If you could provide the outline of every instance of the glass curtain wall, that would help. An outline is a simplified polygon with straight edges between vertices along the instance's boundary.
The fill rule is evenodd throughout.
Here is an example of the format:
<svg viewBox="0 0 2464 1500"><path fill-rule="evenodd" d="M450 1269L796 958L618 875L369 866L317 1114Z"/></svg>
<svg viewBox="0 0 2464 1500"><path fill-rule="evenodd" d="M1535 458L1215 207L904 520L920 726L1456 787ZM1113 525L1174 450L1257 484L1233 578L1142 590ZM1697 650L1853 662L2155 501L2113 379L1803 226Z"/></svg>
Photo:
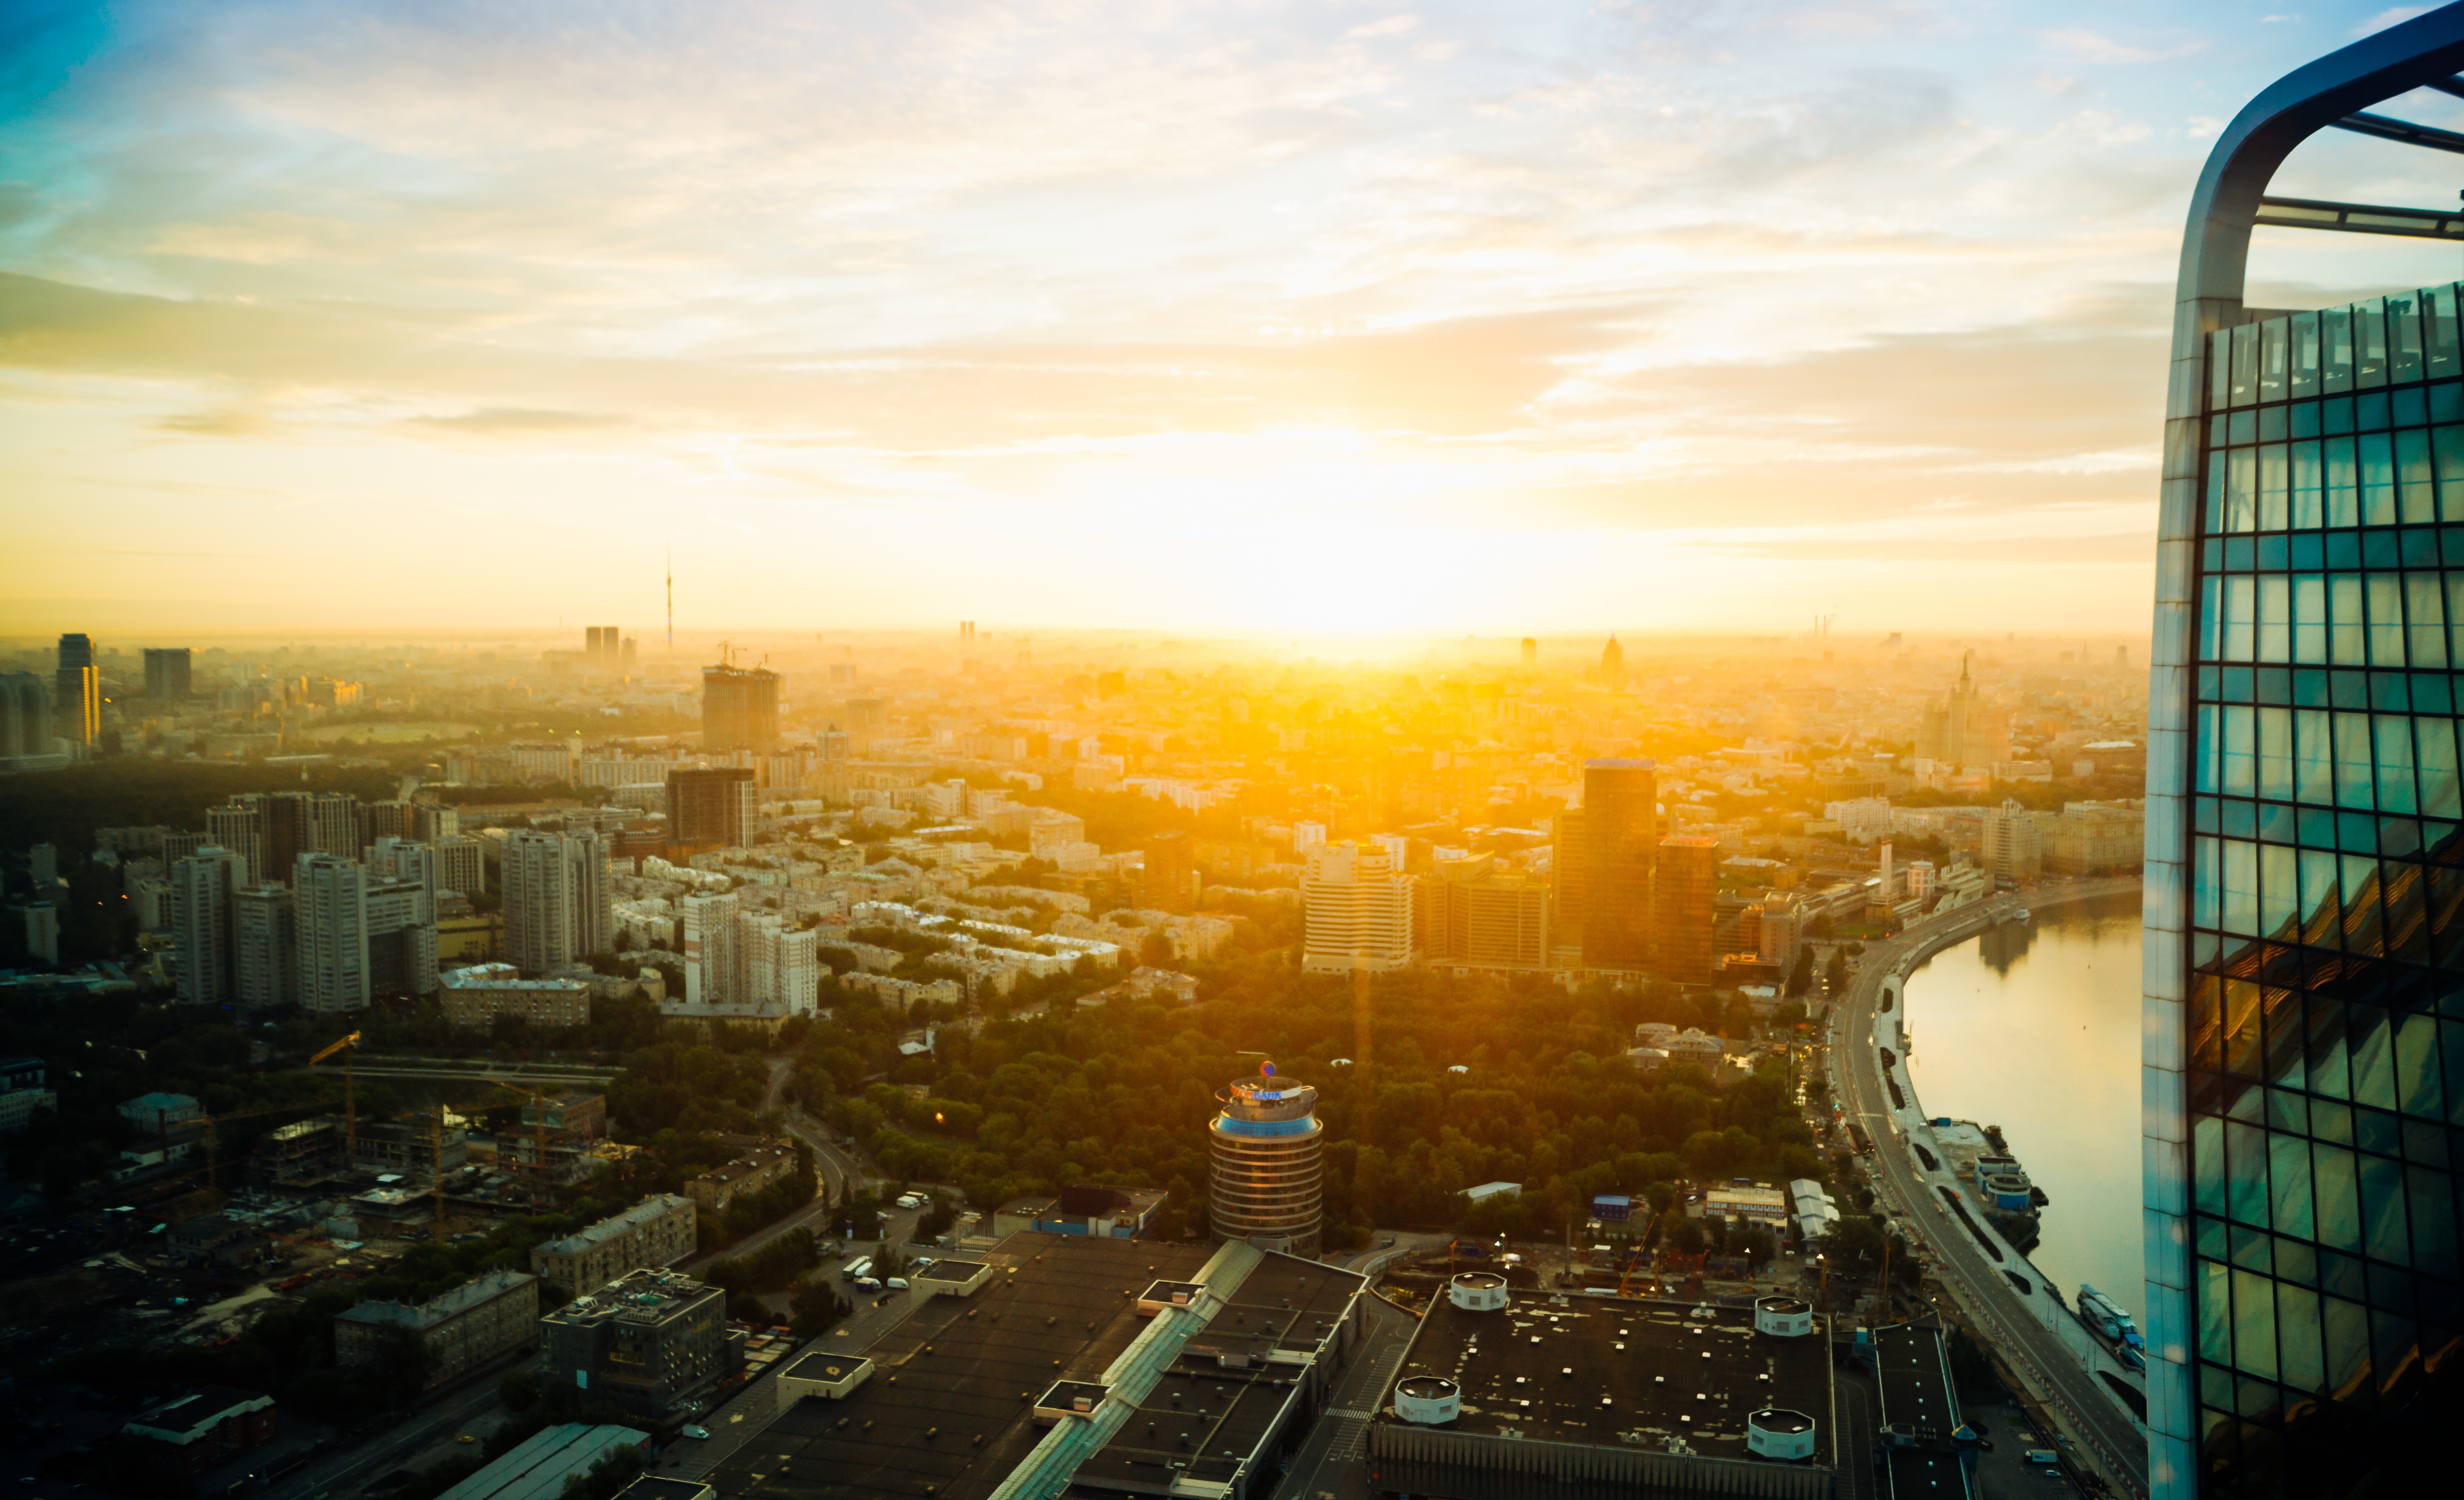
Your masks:
<svg viewBox="0 0 2464 1500"><path fill-rule="evenodd" d="M2197 582L2189 1078L2193 1195L2192 1321L2204 1494L2341 1493L2362 1454L2449 1439L2392 1417L2432 1381L2447 1391L2464 1371L2455 1176L2464 1159L2464 833L2455 710L2464 693L2464 397L2455 285L2244 324L2211 334Z"/></svg>

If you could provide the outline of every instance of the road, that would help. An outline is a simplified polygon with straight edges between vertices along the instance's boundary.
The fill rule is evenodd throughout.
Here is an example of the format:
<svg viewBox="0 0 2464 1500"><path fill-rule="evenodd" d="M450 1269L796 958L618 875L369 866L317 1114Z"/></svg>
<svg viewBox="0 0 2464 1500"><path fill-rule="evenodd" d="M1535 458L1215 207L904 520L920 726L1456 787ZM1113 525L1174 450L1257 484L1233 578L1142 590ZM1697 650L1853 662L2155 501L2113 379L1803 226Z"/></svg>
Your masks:
<svg viewBox="0 0 2464 1500"><path fill-rule="evenodd" d="M264 1491L268 1500L311 1500L311 1496L360 1494L367 1486L431 1447L467 1429L497 1408L500 1377L509 1370L536 1368L537 1357L532 1355L504 1365L496 1365L412 1413L385 1432L362 1443L340 1439L348 1447L320 1461L313 1460L304 1469Z"/></svg>
<svg viewBox="0 0 2464 1500"><path fill-rule="evenodd" d="M2001 1274L1917 1175L1901 1137L1889 1123L1891 1113L1876 1050L1873 1026L1884 979L1903 975L1947 934L1965 934L2000 911L2134 890L2135 878L2041 890L2020 896L1999 896L1911 928L1891 939L1870 944L1844 1003L1837 1007L1831 1040L1831 1085L1851 1118L1862 1122L1875 1139L1871 1172L1879 1194L1897 1212L1901 1225L1924 1244L1935 1262L1936 1275L2038 1400L2064 1418L2079 1447L2124 1493L2145 1497L2148 1492L2145 1439L2076 1358L2011 1292Z"/></svg>
<svg viewBox="0 0 2464 1500"><path fill-rule="evenodd" d="M1413 1315L1374 1295L1367 1301L1364 1337L1320 1415L1288 1466L1273 1500L1370 1500L1372 1491L1365 1456L1368 1428L1384 1393L1400 1364L1419 1323Z"/></svg>

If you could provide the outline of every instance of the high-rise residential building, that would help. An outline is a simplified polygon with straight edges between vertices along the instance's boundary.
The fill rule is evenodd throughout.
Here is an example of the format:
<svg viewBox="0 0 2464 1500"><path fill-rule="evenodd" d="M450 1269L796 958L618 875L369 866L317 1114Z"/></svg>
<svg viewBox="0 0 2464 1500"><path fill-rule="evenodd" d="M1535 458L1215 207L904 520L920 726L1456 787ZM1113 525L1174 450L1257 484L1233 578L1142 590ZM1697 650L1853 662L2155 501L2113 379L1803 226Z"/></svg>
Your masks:
<svg viewBox="0 0 2464 1500"><path fill-rule="evenodd" d="M1601 759L1586 761L1583 821L1585 885L1583 895L1582 962L1585 968L1645 970L1652 960L1652 883L1659 839L1656 763L1649 759Z"/></svg>
<svg viewBox="0 0 2464 1500"><path fill-rule="evenodd" d="M435 855L437 890L466 896L482 894L484 882L482 850L476 840L452 834L428 841Z"/></svg>
<svg viewBox="0 0 2464 1500"><path fill-rule="evenodd" d="M2452 671L2464 664L2456 555L2437 523L2464 516L2464 358L2455 284L2295 313L2245 305L2247 256L2256 224L2448 238L2456 211L2268 197L2269 179L2298 144L2329 126L2443 148L2455 138L2373 112L2414 88L2449 89L2464 60L2464 8L2451 5L2381 30L2273 83L2222 130L2196 185L2180 265L2160 493L2145 807L2142 1119L2150 1489L2152 1498L2436 1493L2453 1485L2453 1436L2464 1408L2464 1265L2456 1218L2464 1151L2464 807Z"/></svg>
<svg viewBox="0 0 2464 1500"><path fill-rule="evenodd" d="M192 656L189 648L149 648L143 651L146 695L151 699L166 701L186 701L192 694Z"/></svg>
<svg viewBox="0 0 2464 1500"><path fill-rule="evenodd" d="M1622 690L1626 680L1626 669L1623 649L1613 633L1603 648L1596 671L1597 679L1602 686L1615 690Z"/></svg>
<svg viewBox="0 0 2464 1500"><path fill-rule="evenodd" d="M1141 904L1150 909L1180 914L1197 909L1197 876L1191 840L1184 832L1169 831L1151 836L1144 844Z"/></svg>
<svg viewBox="0 0 2464 1500"><path fill-rule="evenodd" d="M209 845L171 864L172 927L178 955L177 994L182 1004L226 1006L234 1003L236 979L233 944L234 892L247 883L245 856L233 850Z"/></svg>
<svg viewBox="0 0 2464 1500"><path fill-rule="evenodd" d="M0 762L11 762L27 758L51 756L56 753L51 712L49 688L41 678L31 673L0 673Z"/></svg>
<svg viewBox="0 0 2464 1500"><path fill-rule="evenodd" d="M1544 878L1516 872L1496 872L1485 858L1472 871L1442 869L1415 882L1416 927L1420 957L1427 962L1491 968L1547 968L1551 953L1549 885Z"/></svg>
<svg viewBox="0 0 2464 1500"><path fill-rule="evenodd" d="M25 951L30 961L46 966L56 966L59 960L59 931L56 907L53 902L39 901L11 907L10 912L20 919Z"/></svg>
<svg viewBox="0 0 2464 1500"><path fill-rule="evenodd" d="M618 672L629 679L637 674L638 653L638 639L627 635L622 639L617 660Z"/></svg>
<svg viewBox="0 0 2464 1500"><path fill-rule="evenodd" d="M775 749L779 740L778 705L780 676L768 670L719 665L703 669L703 751L708 755L743 748L765 754Z"/></svg>
<svg viewBox="0 0 2464 1500"><path fill-rule="evenodd" d="M1269 1063L1255 1076L1236 1079L1218 1097L1222 1107L1210 1123L1209 1215L1214 1237L1309 1258L1318 1254L1322 1225L1324 1125L1314 1117L1315 1088L1276 1074Z"/></svg>
<svg viewBox="0 0 2464 1500"><path fill-rule="evenodd" d="M339 1014L364 1008L371 997L366 870L355 858L322 852L301 854L294 866L292 883L297 944L299 1004L311 1013Z"/></svg>
<svg viewBox="0 0 2464 1500"><path fill-rule="evenodd" d="M1659 844L1654 894L1656 958L1653 970L1658 978L1681 984L1697 985L1710 982L1720 857L1716 839L1697 836L1665 837Z"/></svg>
<svg viewBox="0 0 2464 1500"><path fill-rule="evenodd" d="M755 771L747 766L672 769L667 775L668 837L673 856L679 858L695 851L747 846L756 841L759 826L759 796Z"/></svg>
<svg viewBox="0 0 2464 1500"><path fill-rule="evenodd" d="M569 962L605 951L613 942L612 881L608 871L606 844L594 832L577 835L527 828L508 835L502 860L505 955L523 974L535 977L549 974Z"/></svg>
<svg viewBox="0 0 2464 1500"><path fill-rule="evenodd" d="M687 1004L705 1004L742 1003L741 982L742 962L738 931L739 902L732 893L688 895L679 899L679 925L683 953Z"/></svg>
<svg viewBox="0 0 2464 1500"><path fill-rule="evenodd" d="M1981 820L1981 845L1979 862L1990 877L1998 883L2016 887L2034 883L2042 873L2042 837L2035 814L2012 799L1985 810Z"/></svg>
<svg viewBox="0 0 2464 1500"><path fill-rule="evenodd" d="M1943 700L1925 705L1915 744L1915 758L1956 767L1988 767L2011 760L2008 714L1985 702L1971 676L1969 654L1964 653L1959 678Z"/></svg>
<svg viewBox="0 0 2464 1500"><path fill-rule="evenodd" d="M294 893L279 882L266 882L239 889L232 897L235 1003L244 1009L266 1009L298 1002L298 945Z"/></svg>
<svg viewBox="0 0 2464 1500"><path fill-rule="evenodd" d="M412 836L432 845L459 833L459 810L451 806L430 803L417 803L412 805Z"/></svg>
<svg viewBox="0 0 2464 1500"><path fill-rule="evenodd" d="M216 845L241 852L249 864L248 883L292 879L298 858L305 853L324 853L355 858L361 851L359 804L347 793L277 792L234 794L223 806L208 808L208 834Z"/></svg>
<svg viewBox="0 0 2464 1500"><path fill-rule="evenodd" d="M99 737L100 701L99 672L91 637L79 631L59 636L53 699L55 735L78 747L91 746Z"/></svg>
<svg viewBox="0 0 2464 1500"><path fill-rule="evenodd" d="M1394 872L1390 851L1376 843L1348 842L1309 846L1301 887L1305 930L1302 967L1314 972L1399 969L1409 962L1412 942L1412 878Z"/></svg>
<svg viewBox="0 0 2464 1500"><path fill-rule="evenodd" d="M406 801L392 800L362 804L357 806L359 849L363 851L384 838L415 839L414 805Z"/></svg>
<svg viewBox="0 0 2464 1500"><path fill-rule="evenodd" d="M1793 966L1811 932L1812 916L1802 897L1793 893L1774 892L1768 894L1760 905L1760 920L1757 951L1760 958L1785 971Z"/></svg>
<svg viewBox="0 0 2464 1500"><path fill-rule="evenodd" d="M818 934L810 928L794 928L778 915L745 915L738 918L738 947L743 966L743 999L748 1003L808 1016L817 1012L819 978L824 967L818 956Z"/></svg>
<svg viewBox="0 0 2464 1500"><path fill-rule="evenodd" d="M369 980L372 993L381 996L425 996L435 992L438 975L436 852L426 845L389 836L379 840L369 849L367 900Z"/></svg>

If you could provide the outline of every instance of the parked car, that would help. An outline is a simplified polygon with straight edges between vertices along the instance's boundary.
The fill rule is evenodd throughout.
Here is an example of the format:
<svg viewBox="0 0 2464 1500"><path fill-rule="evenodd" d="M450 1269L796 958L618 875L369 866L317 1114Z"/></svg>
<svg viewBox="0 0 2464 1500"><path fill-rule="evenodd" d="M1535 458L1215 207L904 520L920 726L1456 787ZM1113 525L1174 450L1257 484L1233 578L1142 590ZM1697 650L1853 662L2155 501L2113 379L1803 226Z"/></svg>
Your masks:
<svg viewBox="0 0 2464 1500"><path fill-rule="evenodd" d="M697 1424L688 1424L681 1429L683 1436L690 1439L698 1440L709 1440L710 1432L704 1427Z"/></svg>
<svg viewBox="0 0 2464 1500"><path fill-rule="evenodd" d="M893 1291L904 1291L909 1290L910 1285L908 1280L903 1277L890 1277L886 1283L888 1289Z"/></svg>

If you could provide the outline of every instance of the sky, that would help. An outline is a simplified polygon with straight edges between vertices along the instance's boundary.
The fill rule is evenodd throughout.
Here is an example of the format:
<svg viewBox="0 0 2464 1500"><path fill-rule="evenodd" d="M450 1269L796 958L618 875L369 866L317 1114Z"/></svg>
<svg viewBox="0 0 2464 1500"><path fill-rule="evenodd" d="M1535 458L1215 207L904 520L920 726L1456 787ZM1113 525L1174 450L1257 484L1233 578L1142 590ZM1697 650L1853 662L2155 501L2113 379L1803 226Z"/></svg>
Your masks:
<svg viewBox="0 0 2464 1500"><path fill-rule="evenodd" d="M2425 8L1966 0L1386 3L370 3L332 0L62 5L0 6L0 633L532 627L606 619L651 637L671 554L679 628L1111 627L1232 632L1804 631L2145 629L2169 298L2189 188L2222 121L2281 73ZM2263 230L2253 259L2253 301L2304 307L2464 275L2457 247ZM2299 148L2276 192L2440 208L2455 200L2451 158L2335 132ZM2464 99L2423 92L2386 111L2464 129Z"/></svg>

